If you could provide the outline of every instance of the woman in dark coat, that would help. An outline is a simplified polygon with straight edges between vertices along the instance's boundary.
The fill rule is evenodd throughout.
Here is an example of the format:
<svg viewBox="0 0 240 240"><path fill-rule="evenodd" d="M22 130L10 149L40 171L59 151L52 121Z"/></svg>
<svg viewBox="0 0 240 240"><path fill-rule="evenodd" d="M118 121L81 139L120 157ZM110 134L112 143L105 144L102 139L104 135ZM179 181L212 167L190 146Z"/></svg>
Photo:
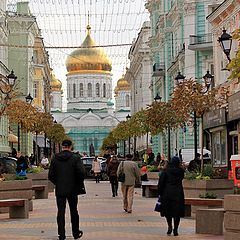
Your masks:
<svg viewBox="0 0 240 240"><path fill-rule="evenodd" d="M180 222L180 218L184 216L184 193L182 183L184 176L184 170L180 166L180 160L178 157L174 156L169 163L167 168L161 173L158 184L158 192L160 196L161 200L161 216L166 218L168 225L168 229L167 234L169 235L173 232L174 236L178 236L178 227ZM174 228L173 230L172 223L172 219L174 223Z"/></svg>
<svg viewBox="0 0 240 240"><path fill-rule="evenodd" d="M114 197L118 195L118 186L117 171L119 164L119 160L118 162L117 156L113 156L110 160L110 161L107 167L107 175L109 176L110 184L111 182L112 196Z"/></svg>

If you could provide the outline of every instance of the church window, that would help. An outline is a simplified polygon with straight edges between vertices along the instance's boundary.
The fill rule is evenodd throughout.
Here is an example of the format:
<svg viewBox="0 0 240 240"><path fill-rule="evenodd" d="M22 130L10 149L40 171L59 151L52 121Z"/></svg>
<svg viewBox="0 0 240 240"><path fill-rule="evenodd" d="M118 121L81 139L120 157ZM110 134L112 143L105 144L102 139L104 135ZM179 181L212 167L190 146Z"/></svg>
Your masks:
<svg viewBox="0 0 240 240"><path fill-rule="evenodd" d="M108 98L111 98L111 86L112 85L108 84L108 91L107 89Z"/></svg>
<svg viewBox="0 0 240 240"><path fill-rule="evenodd" d="M88 97L92 97L92 84L90 83L88 83Z"/></svg>
<svg viewBox="0 0 240 240"><path fill-rule="evenodd" d="M87 152L87 139L85 137L83 140L83 151Z"/></svg>
<svg viewBox="0 0 240 240"><path fill-rule="evenodd" d="M94 145L95 149L98 149L98 139L96 138L94 138Z"/></svg>
<svg viewBox="0 0 240 240"><path fill-rule="evenodd" d="M83 83L80 83L80 97L83 97Z"/></svg>
<svg viewBox="0 0 240 240"><path fill-rule="evenodd" d="M77 84L73 83L73 98L76 98L76 85Z"/></svg>
<svg viewBox="0 0 240 240"><path fill-rule="evenodd" d="M103 97L106 97L106 84L104 82L103 87Z"/></svg>
<svg viewBox="0 0 240 240"><path fill-rule="evenodd" d="M98 83L96 83L96 97L100 97L100 84Z"/></svg>
<svg viewBox="0 0 240 240"><path fill-rule="evenodd" d="M126 95L126 107L129 107L130 105L130 99L129 95Z"/></svg>
<svg viewBox="0 0 240 240"><path fill-rule="evenodd" d="M38 89L37 91L38 87L38 83L35 81L34 80L33 89L33 98L38 98Z"/></svg>

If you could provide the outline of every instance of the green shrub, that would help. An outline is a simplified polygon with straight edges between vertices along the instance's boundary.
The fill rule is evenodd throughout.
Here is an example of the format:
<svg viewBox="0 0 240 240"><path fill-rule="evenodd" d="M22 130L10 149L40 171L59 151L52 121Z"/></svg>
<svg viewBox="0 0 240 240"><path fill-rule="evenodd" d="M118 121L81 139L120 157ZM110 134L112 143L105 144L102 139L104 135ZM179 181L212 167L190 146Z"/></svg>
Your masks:
<svg viewBox="0 0 240 240"><path fill-rule="evenodd" d="M151 165L147 165L147 168L148 172L158 172L159 171L157 167L158 166Z"/></svg>
<svg viewBox="0 0 240 240"><path fill-rule="evenodd" d="M205 194L200 194L199 197L202 198L212 199L216 199L217 197L217 195L213 193L206 192Z"/></svg>
<svg viewBox="0 0 240 240"><path fill-rule="evenodd" d="M40 166L33 168L29 168L27 169L27 173L39 173L45 170L41 167Z"/></svg>
<svg viewBox="0 0 240 240"><path fill-rule="evenodd" d="M15 180L26 180L28 178L25 176L15 176Z"/></svg>

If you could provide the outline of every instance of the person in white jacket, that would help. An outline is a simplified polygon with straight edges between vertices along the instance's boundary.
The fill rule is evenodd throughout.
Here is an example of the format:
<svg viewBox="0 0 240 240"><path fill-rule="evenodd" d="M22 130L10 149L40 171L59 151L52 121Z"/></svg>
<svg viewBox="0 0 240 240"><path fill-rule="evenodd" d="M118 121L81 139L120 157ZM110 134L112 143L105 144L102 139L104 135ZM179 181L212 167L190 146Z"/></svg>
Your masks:
<svg viewBox="0 0 240 240"><path fill-rule="evenodd" d="M96 182L96 183L100 183L101 168L101 164L99 158L98 160L98 156L95 156L95 158L92 164L92 170L94 174Z"/></svg>

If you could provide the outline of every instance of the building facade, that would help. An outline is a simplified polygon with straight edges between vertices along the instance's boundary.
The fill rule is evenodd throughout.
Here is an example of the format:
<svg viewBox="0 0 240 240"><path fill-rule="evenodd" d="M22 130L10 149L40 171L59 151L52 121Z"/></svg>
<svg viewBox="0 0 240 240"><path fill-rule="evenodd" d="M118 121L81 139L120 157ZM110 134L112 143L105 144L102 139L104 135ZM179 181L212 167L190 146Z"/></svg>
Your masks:
<svg viewBox="0 0 240 240"><path fill-rule="evenodd" d="M151 29L150 22L144 22L140 31L137 38L134 40L129 52L128 57L130 61L130 65L126 72L125 77L130 84L131 94L131 113L132 115L137 112L147 108L147 106L151 104L153 100L152 83L152 78L151 80L152 72L152 63L151 59L150 48L148 45L149 39L151 36ZM143 136L132 139L135 151L137 151L140 153L144 151L149 147L151 147L151 135L145 135Z"/></svg>
<svg viewBox="0 0 240 240"><path fill-rule="evenodd" d="M48 55L44 45L40 30L35 17L31 14L28 2L18 2L16 5L16 11L12 12L8 11L8 26L11 30L8 37L8 65L10 69L13 69L18 79L18 89L17 98L25 101L26 96L30 94L33 98L32 104L40 111L50 112L50 90L51 72ZM20 133L18 130L18 126L14 125L11 128L15 135L18 135L20 143L20 149L18 149L18 145L14 143L14 147L25 155L29 155L34 152L36 152L35 148L39 148L39 143L35 142L32 133L26 133L22 131L20 125Z"/></svg>
<svg viewBox="0 0 240 240"><path fill-rule="evenodd" d="M81 153L85 153L89 155L98 155L104 138L110 133L111 129L117 125L122 120L117 117L122 115L114 111L112 99L112 84L111 61L103 49L99 48L91 36L91 28L88 24L87 29L87 34L80 48L73 51L68 57L66 61L67 77L67 112L51 111L58 123L62 124L65 129L67 134L71 137L74 142L74 149ZM53 102L56 102L55 97L56 99L55 91L52 91Z"/></svg>
<svg viewBox="0 0 240 240"><path fill-rule="evenodd" d="M215 87L219 87L228 94L224 95L227 101L227 103L213 112L206 113L203 124L205 131L209 133L208 136L212 153L212 161L215 167L226 167L231 170L230 158L232 154L240 154L240 130L239 126L240 116L240 109L239 105L240 89L239 79L233 79L229 80L228 78L231 72L227 71L226 68L229 61L223 51L218 40L222 34L224 28L228 34L232 35L234 31L240 28L240 1L228 0L224 0L207 18L208 22L211 24L213 37L213 48L214 78ZM234 58L237 50L239 50L239 42L233 39L230 55L230 59Z"/></svg>
<svg viewBox="0 0 240 240"><path fill-rule="evenodd" d="M0 42L2 46L0 46L0 74L4 75L5 76L9 74L10 73L8 67L8 59L7 52L8 50L6 46L8 41L8 35L9 31L7 23L6 8L6 0L4 0L0 2L0 24L1 28L0 35ZM9 130L9 126L7 117L5 115L1 115L3 116L0 116L0 156L8 154L11 150L8 139ZM2 94L1 91L0 94Z"/></svg>
<svg viewBox="0 0 240 240"><path fill-rule="evenodd" d="M188 79L192 78L200 83L207 70L214 75L213 58L213 43L211 30L211 26L205 19L222 1L203 1L199 2L191 1L178 1L156 0L146 2L146 7L150 13L150 17L152 30L152 35L149 44L151 50L153 65L153 73L152 78L154 94L158 93L162 97L162 101L169 101L170 98L176 84L175 79L179 72ZM153 137L153 147L155 151L167 153L167 139L171 138L171 155L179 154L179 150L184 151L190 151L194 153L193 118L190 118L186 127L170 131L170 136L167 131L157 136ZM197 128L197 143L200 149L201 137L199 130L202 123L198 119Z"/></svg>

